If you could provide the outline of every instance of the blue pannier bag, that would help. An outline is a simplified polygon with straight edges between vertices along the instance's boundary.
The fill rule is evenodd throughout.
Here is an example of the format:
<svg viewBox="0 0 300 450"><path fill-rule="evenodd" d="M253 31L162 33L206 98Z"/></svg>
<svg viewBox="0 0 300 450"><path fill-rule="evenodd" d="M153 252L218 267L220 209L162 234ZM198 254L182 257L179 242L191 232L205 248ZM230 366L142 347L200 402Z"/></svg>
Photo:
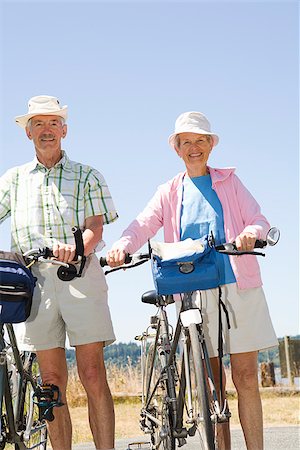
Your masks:
<svg viewBox="0 0 300 450"><path fill-rule="evenodd" d="M33 293L36 282L36 278L32 275L31 271L18 261L8 258L10 259L0 259L0 323L17 323L24 322L29 317L31 309ZM6 252L1 252L1 256L12 255L12 253Z"/></svg>
<svg viewBox="0 0 300 450"><path fill-rule="evenodd" d="M208 237L196 240L188 239L175 243L161 243L152 241L150 244L151 250L152 270L155 287L158 294L166 295L189 292L197 290L203 290L215 288L220 285L220 278L216 255L216 250L208 244Z"/></svg>

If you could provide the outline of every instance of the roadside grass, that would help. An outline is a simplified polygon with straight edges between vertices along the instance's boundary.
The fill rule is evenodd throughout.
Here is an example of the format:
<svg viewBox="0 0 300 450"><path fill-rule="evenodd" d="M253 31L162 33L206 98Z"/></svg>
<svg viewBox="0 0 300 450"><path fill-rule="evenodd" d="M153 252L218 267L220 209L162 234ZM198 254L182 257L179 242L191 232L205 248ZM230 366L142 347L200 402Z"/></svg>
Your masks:
<svg viewBox="0 0 300 450"><path fill-rule="evenodd" d="M262 392L262 399L264 418L264 426L278 426L299 425L299 415L300 399L299 394L279 394L267 392L267 393ZM116 434L116 439L136 437L142 435L139 424L140 401L134 397L125 401L115 398ZM73 425L73 437L74 443L85 442L90 442L92 438L89 428L86 407L82 407L71 408L71 413ZM232 428L239 427L236 395L231 394L229 397L229 405L232 416L230 422Z"/></svg>
<svg viewBox="0 0 300 450"><path fill-rule="evenodd" d="M133 367L129 363L126 367L120 368L116 366L108 366L107 371L108 381L114 398L116 422L116 439L125 438L131 438L142 435L139 425L140 399L139 397L141 390L139 368ZM280 387L275 388L267 388L261 389L262 400L265 426L276 426L299 425L300 399L300 393L295 391L289 391ZM88 442L93 439L89 430L88 417L85 394L80 382L75 372L72 372L69 379L68 398L73 425L73 443ZM227 373L228 399L230 410L232 415L230 423L233 428L239 426L237 398L231 379L229 370Z"/></svg>

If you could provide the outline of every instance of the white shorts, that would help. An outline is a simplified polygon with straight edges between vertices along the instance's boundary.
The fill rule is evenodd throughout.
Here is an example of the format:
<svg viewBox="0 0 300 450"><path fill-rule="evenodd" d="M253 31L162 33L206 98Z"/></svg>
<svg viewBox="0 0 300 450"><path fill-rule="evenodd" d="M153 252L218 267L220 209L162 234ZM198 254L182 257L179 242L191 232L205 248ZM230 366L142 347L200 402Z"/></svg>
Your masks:
<svg viewBox="0 0 300 450"><path fill-rule="evenodd" d="M235 283L222 286L222 300L225 304L229 315L230 329L228 329L225 315L222 309L223 347L224 354L234 354L261 350L278 345L277 338L271 320L263 289L261 287L244 290L239 289ZM218 356L219 307L219 291L217 287L216 289L195 292L194 297L195 305L201 309L203 318L203 329L210 358ZM178 312L180 306L180 302L176 302Z"/></svg>
<svg viewBox="0 0 300 450"><path fill-rule="evenodd" d="M34 265L32 271L38 280L35 288L31 312L19 337L20 347L25 350L36 351L60 347L64 348L67 334L71 346L81 345L96 342L103 342L107 345L113 342L115 338L107 300L107 285L104 274L96 255L90 255L87 259L82 278L75 278L71 281L62 281L57 276L57 267L50 264L40 264Z"/></svg>

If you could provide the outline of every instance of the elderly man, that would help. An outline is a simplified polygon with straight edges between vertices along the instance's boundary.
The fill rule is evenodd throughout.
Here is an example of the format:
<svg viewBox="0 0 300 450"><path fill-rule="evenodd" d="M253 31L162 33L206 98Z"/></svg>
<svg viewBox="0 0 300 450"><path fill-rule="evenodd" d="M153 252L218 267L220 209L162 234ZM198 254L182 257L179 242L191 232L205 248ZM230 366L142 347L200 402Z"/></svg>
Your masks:
<svg viewBox="0 0 300 450"><path fill-rule="evenodd" d="M217 244L236 241L238 250L253 250L256 239L264 239L269 228L269 223L261 213L259 205L235 174L233 168L220 169L209 167L208 162L212 150L219 142L219 136L211 130L210 124L204 114L193 111L181 114L175 122L175 131L169 136L169 143L184 162L186 170L161 186L145 208L123 233L121 239L115 243L107 255L107 262L113 267L124 263L126 252L134 253L163 226L165 242L176 242L187 238L198 239L213 232ZM225 348L230 355L233 381L238 392L239 414L248 450L263 450L263 428L261 403L258 386L257 369L257 358L258 350L277 345L277 340L270 318L263 290L258 262L254 256L239 257L224 255L218 255L223 298L230 317L231 328L225 334ZM218 355L218 289L200 291L201 307L207 320L206 326L208 331L206 339L216 382L219 378ZM230 449L229 427L222 426L218 431L218 450Z"/></svg>
<svg viewBox="0 0 300 450"><path fill-rule="evenodd" d="M96 448L106 450L114 449L114 413L112 400L106 377L102 348L115 340L107 299L107 287L104 276L94 252L103 247L102 235L104 224L108 224L118 218L108 187L102 175L92 167L70 160L61 146L61 141L67 136L67 106L61 107L56 97L42 95L29 99L28 114L16 117L16 121L26 132L27 137L33 141L36 156L33 161L7 171L0 179L0 222L11 216L12 250L24 253L31 248L48 246L53 249L54 256L60 261L71 263L75 257L75 246L72 230L73 225L82 229L86 263L82 277L69 281L61 281L56 275L57 267L50 264L42 264L31 269L38 280L34 295L31 314L26 322L21 340L22 348L37 352L43 382L57 385L61 392L64 406L54 409L55 420L48 424L51 443L54 450L70 450L72 429L66 398L66 390L68 375L65 354L66 333L71 346L75 346L78 372L87 394L90 425Z"/></svg>

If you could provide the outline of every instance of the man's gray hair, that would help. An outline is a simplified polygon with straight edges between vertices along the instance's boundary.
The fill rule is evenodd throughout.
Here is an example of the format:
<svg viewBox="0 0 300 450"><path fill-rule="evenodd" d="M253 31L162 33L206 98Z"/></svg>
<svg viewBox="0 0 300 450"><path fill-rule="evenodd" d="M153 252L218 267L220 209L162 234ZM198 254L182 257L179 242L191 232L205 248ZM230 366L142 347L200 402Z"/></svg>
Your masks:
<svg viewBox="0 0 300 450"><path fill-rule="evenodd" d="M36 116L32 116L34 117L31 117L28 121L26 125L27 126L25 127L30 129L31 127L31 123L32 119ZM57 118L59 118L61 122L62 127L65 123L66 122L64 118L60 116L57 116Z"/></svg>

